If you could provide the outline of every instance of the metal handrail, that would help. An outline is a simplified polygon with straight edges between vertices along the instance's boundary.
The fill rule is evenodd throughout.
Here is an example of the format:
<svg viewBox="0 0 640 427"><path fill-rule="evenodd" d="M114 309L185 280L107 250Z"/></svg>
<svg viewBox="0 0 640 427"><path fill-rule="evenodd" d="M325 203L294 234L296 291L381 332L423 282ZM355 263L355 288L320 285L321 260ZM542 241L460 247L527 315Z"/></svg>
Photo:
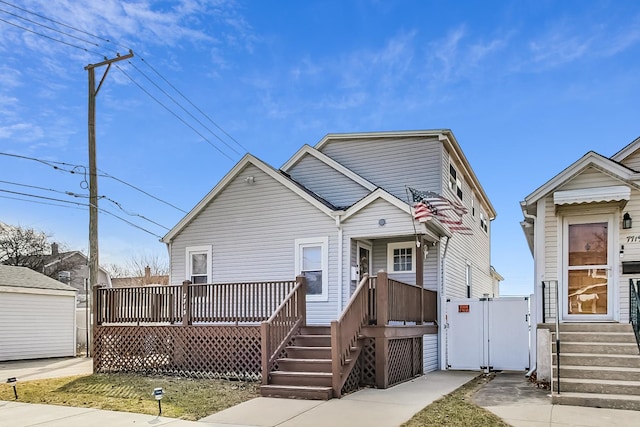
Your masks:
<svg viewBox="0 0 640 427"><path fill-rule="evenodd" d="M557 393L560 394L560 345L561 339L560 341L559 313L560 307L559 300L558 283L556 282L555 290L556 308L555 318L556 334L556 355L557 377Z"/></svg>
<svg viewBox="0 0 640 427"><path fill-rule="evenodd" d="M632 326L639 349L640 351L640 298L638 286L640 284L640 280L636 279L636 283L634 285L634 279L629 279L630 289L630 322Z"/></svg>

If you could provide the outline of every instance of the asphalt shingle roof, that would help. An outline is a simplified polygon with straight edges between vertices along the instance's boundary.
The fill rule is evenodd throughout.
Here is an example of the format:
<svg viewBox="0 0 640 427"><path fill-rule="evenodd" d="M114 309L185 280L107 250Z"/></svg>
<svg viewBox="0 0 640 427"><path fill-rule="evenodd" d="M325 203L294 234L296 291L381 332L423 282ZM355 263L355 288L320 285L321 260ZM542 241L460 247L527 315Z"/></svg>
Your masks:
<svg viewBox="0 0 640 427"><path fill-rule="evenodd" d="M0 286L56 290L75 291L75 288L30 269L25 267L18 267L14 266L0 265Z"/></svg>

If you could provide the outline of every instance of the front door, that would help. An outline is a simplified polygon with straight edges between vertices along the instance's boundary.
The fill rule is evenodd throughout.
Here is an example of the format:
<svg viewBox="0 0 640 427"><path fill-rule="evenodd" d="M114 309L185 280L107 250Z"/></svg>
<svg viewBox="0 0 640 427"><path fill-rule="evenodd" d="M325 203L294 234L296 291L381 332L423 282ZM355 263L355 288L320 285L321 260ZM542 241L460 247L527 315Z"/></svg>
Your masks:
<svg viewBox="0 0 640 427"><path fill-rule="evenodd" d="M358 279L358 283L365 273L371 275L371 262L372 264L371 255L371 246L363 242L357 242L357 259Z"/></svg>
<svg viewBox="0 0 640 427"><path fill-rule="evenodd" d="M613 219L611 215L601 215L597 216L566 217L563 226L563 269L565 286L563 286L563 316L565 320L576 321L613 320L613 292L615 287L612 281L612 269Z"/></svg>

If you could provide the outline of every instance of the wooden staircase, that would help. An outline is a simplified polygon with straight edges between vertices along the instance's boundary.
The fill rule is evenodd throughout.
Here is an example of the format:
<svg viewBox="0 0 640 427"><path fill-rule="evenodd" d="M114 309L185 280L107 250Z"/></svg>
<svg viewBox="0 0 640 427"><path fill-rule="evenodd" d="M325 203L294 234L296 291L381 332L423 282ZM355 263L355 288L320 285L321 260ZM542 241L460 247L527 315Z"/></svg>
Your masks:
<svg viewBox="0 0 640 427"><path fill-rule="evenodd" d="M261 395L267 397L281 397L318 400L327 400L333 398L332 382L331 335L330 326L307 326L300 329L300 333L293 338L293 345L286 347L286 357L277 360L278 369L270 373L268 385L262 385L260 391Z"/></svg>
<svg viewBox="0 0 640 427"><path fill-rule="evenodd" d="M557 376L558 372L555 345L555 328L552 329L552 349L553 389L552 400L554 404L634 410L640 410L640 354L632 328L630 324L607 323L566 323L560 325L560 394L558 390Z"/></svg>

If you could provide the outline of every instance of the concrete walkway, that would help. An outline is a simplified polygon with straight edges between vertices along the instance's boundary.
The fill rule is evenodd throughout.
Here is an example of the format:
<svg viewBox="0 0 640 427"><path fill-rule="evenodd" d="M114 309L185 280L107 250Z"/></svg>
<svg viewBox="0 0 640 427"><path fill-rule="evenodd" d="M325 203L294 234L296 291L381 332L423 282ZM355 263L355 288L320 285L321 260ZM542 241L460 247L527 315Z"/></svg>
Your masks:
<svg viewBox="0 0 640 427"><path fill-rule="evenodd" d="M56 378L80 375L89 375L93 373L92 358L83 358L68 357L62 358L41 359L20 361L10 361L0 362L0 381L5 381L10 377L15 377L20 381L28 381L40 379Z"/></svg>

